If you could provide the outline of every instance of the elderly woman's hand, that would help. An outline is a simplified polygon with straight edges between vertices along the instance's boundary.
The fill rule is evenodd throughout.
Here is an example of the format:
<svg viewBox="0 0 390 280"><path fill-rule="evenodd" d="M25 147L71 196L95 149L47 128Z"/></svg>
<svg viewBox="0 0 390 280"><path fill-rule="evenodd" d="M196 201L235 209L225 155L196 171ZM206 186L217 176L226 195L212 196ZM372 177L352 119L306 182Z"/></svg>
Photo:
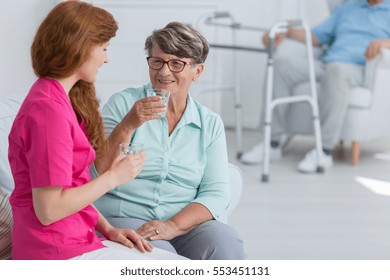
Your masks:
<svg viewBox="0 0 390 280"><path fill-rule="evenodd" d="M141 126L144 122L155 119L158 119L162 117L160 112L165 112L166 108L164 104L158 96L150 96L139 100L134 103L134 105L124 118L122 122L128 126L130 126L133 130Z"/></svg>
<svg viewBox="0 0 390 280"><path fill-rule="evenodd" d="M181 232L177 227L174 222L170 220L162 221L157 220L153 220L149 222L142 225L137 231L137 233L143 237L143 238L151 240L170 240L176 237L177 236L184 234L184 232Z"/></svg>
<svg viewBox="0 0 390 280"><path fill-rule="evenodd" d="M134 248L135 245L142 252L147 252L145 251L151 252L153 248L153 246L144 238L135 231L131 229L120 229L112 227L111 227L107 233L106 232L106 236L109 240L117 242L122 244L130 248Z"/></svg>

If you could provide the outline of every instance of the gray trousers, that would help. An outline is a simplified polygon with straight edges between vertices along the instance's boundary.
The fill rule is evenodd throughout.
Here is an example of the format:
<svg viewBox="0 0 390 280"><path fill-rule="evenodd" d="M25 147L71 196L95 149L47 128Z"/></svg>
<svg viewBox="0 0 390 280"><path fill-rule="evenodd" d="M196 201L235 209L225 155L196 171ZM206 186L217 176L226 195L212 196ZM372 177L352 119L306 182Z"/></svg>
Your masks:
<svg viewBox="0 0 390 280"><path fill-rule="evenodd" d="M348 106L349 90L352 87L361 85L363 81L364 66L355 64L338 62L324 63L318 60L314 61L316 79L319 84L318 98L321 128L323 147L327 149L332 150L339 140L340 136L341 130ZM299 84L309 82L309 75L308 71L307 60L301 58L291 57L276 58L274 64L274 85L273 96L274 98L290 96L295 87ZM285 133L287 122L286 115L289 105L279 105L274 110L272 122L272 129L271 139L274 141L280 141L281 135Z"/></svg>
<svg viewBox="0 0 390 280"><path fill-rule="evenodd" d="M246 257L244 250L243 242L239 237L236 231L231 227L225 224L215 220L210 220L199 225L186 234L168 241L162 240L150 241L153 246L173 252L193 260L224 260L245 259ZM108 220L114 227L121 228L128 228L137 229L148 221L134 218L108 218Z"/></svg>

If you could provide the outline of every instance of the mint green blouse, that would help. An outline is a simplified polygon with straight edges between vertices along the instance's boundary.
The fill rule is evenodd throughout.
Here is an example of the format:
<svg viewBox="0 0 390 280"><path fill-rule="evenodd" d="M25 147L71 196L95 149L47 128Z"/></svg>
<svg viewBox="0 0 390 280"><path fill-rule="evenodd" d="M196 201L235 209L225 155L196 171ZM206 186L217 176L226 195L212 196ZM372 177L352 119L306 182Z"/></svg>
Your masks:
<svg viewBox="0 0 390 280"><path fill-rule="evenodd" d="M146 160L142 172L127 184L117 187L98 200L95 205L105 217L130 217L148 220L156 219L161 220L166 220L171 218L192 202L200 203L210 211L214 218L218 219L228 205L230 199L227 150L224 126L220 116L203 106L189 95L185 112L173 132L169 136L167 118L163 118L146 122L134 132L131 142L144 144ZM147 96L146 89L151 88L150 83L140 88L129 88L113 95L103 108L102 113L106 134L109 135L131 108L136 101Z"/></svg>

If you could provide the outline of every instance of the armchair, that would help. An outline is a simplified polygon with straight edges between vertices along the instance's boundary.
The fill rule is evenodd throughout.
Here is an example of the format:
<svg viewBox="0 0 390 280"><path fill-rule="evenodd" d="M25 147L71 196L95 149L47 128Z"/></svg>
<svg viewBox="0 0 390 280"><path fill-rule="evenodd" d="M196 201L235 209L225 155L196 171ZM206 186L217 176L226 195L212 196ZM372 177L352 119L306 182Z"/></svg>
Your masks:
<svg viewBox="0 0 390 280"><path fill-rule="evenodd" d="M360 151L360 143L385 136L390 135L390 130L388 124L388 120L390 116L389 106L390 102L390 49L384 49L382 53L372 60L367 62L365 69L364 84L360 87L351 88L349 96L349 104L341 134L341 141L352 142L352 165L357 165L359 161ZM313 128L311 120L308 116L311 116L311 111L309 105L302 103L291 105L287 115L288 122L287 123L288 134L313 134ZM302 56L303 59L306 55L306 51L304 45L298 42L290 40L285 40L279 47L276 56L282 56L294 54L294 56ZM310 84L306 83L298 84L293 91L293 95L309 94ZM320 55L320 50L316 50L315 55Z"/></svg>

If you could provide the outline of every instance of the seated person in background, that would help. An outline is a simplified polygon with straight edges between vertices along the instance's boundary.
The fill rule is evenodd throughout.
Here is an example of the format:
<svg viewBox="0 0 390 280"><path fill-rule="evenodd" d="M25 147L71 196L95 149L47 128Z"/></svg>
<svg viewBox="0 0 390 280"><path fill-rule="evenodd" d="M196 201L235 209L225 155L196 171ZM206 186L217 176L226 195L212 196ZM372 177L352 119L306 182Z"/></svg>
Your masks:
<svg viewBox="0 0 390 280"><path fill-rule="evenodd" d="M333 13L328 19L312 30L312 42L314 46L330 45L323 57L315 62L315 72L317 81L319 81L321 86L318 94L323 150L324 168L333 166L332 152L339 139L342 126L348 104L348 93L350 88L361 85L363 81L364 66L367 60L372 59L380 53L382 49L390 47L390 0L354 0L344 4ZM292 55L288 58L276 59L274 65L274 91L272 95L276 98L291 95L291 91L296 84L309 80L307 62ZM276 107L272 120L271 145L271 160L279 160L282 156L280 141L282 135L285 131L285 125L287 105ZM261 164L263 159L263 144L261 143L242 155L241 162L248 164ZM298 170L307 173L315 172L317 165L317 153L313 148L298 165ZM284 38L290 38L304 42L304 30L288 29L287 33L277 34L274 44L278 45ZM263 36L264 45L268 45L268 33Z"/></svg>
<svg viewBox="0 0 390 280"><path fill-rule="evenodd" d="M108 61L106 50L111 38L115 36L118 26L112 15L106 11L81 1L66 1L55 6L38 28L31 49L32 65L38 79L31 88L22 105L14 121L9 136L9 161L15 184L10 200L14 222L12 238L12 259L150 259L153 253L147 256L136 251L152 251L152 245L133 230L113 228L91 203L108 191L134 178L143 167L144 157L142 153L122 159L115 159L104 174L91 181L89 168L93 161L103 153L105 144L104 132L98 102L95 95L94 84L98 68ZM95 232L95 229L102 233L108 240L102 242ZM138 248L131 250L136 244Z"/></svg>
<svg viewBox="0 0 390 280"><path fill-rule="evenodd" d="M95 162L96 171L100 174L106 171L114 159L118 156L120 143L143 143L146 155L145 165L140 174L133 180L108 193L96 202L96 206L113 225L125 228L138 228L137 232L145 238L156 241L155 246L171 250L191 259L245 259L243 243L232 228L217 220L228 205L230 197L227 150L223 123L220 116L203 106L189 95L189 90L192 83L197 81L202 73L209 48L206 39L190 26L176 22L172 22L162 29L156 30L146 39L145 48L148 54L149 75L151 83L138 88L128 88L112 96L104 106L102 112L105 130L109 137L109 150L106 156ZM158 97L150 95L147 90L152 88L167 90L171 93L167 109ZM160 115L166 108L166 116Z"/></svg>

